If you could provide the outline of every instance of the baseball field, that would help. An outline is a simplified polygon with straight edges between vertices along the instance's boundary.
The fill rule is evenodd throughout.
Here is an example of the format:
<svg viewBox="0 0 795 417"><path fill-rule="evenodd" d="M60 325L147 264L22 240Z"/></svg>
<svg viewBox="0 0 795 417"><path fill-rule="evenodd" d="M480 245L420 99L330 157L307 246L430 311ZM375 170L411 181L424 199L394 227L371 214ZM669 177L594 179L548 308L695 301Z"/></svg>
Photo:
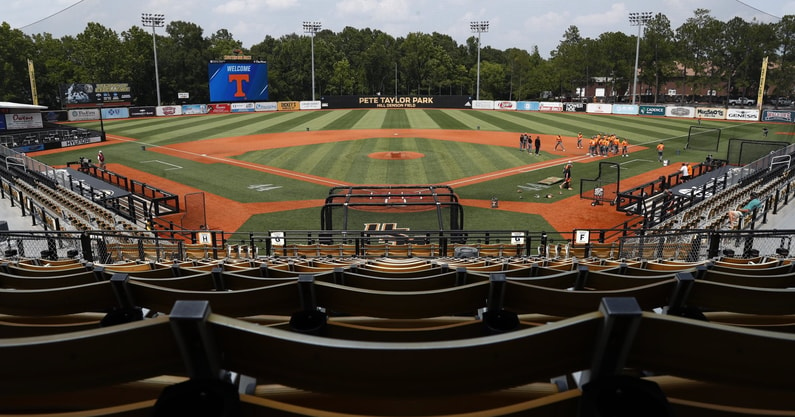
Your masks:
<svg viewBox="0 0 795 417"><path fill-rule="evenodd" d="M609 204L591 206L592 200L580 198L580 179L596 179L601 161L618 163L621 190L675 172L682 162L702 162L708 154L723 158L730 138L792 142L793 124L702 120L702 127L720 128L721 136L717 151L686 149L689 128L696 123L693 119L563 113L421 109L360 109L348 110L242 113L111 120L102 122L108 140L99 144L29 154L47 164L58 168L83 156L94 160L99 149L105 154L108 170L181 196L203 192L207 227L228 232L321 229L321 208L331 187L350 185L437 184L453 187L464 209L464 227L469 230L517 230L569 232L578 228L613 228L629 218ZM588 138L599 133L614 134L629 141L629 156L587 156ZM375 221L405 224L425 214L392 212ZM567 162L572 161L573 190L561 190L556 180ZM540 154L520 150L520 133L541 138ZM664 157L669 165L660 164L655 145L665 143ZM78 125L100 130L100 122L85 122ZM557 134L562 136L564 149L554 149ZM172 215L170 220L179 225L185 214ZM577 133L583 133L582 149L577 147ZM769 135L763 139L762 128L769 128ZM353 222L350 229L364 226Z"/></svg>

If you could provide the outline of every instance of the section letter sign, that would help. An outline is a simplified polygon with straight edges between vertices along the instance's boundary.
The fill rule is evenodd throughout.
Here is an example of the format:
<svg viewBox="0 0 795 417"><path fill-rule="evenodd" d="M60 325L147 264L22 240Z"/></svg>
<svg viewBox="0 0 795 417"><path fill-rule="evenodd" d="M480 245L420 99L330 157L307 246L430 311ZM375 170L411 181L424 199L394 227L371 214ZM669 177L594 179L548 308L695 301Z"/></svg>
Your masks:
<svg viewBox="0 0 795 417"><path fill-rule="evenodd" d="M267 63L259 61L211 61L208 66L210 102L219 102L263 101L268 100L268 84Z"/></svg>

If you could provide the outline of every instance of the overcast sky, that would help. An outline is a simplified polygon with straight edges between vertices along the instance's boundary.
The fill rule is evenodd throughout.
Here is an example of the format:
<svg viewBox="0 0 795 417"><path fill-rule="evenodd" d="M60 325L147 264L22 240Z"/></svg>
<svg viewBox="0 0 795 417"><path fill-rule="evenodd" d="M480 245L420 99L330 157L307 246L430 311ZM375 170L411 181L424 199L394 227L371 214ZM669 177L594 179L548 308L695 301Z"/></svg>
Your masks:
<svg viewBox="0 0 795 417"><path fill-rule="evenodd" d="M303 32L302 21L319 21L323 28L338 32L346 27L379 29L395 37L403 37L412 32L449 34L461 45L473 34L470 29L471 21L489 21L489 30L481 35L482 46L489 46L503 50L514 47L530 51L536 45L545 59L558 44L569 25L576 25L584 37L596 37L603 32L620 31L636 36L638 28L629 25L628 12L662 12L670 19L673 30L691 16L696 8L710 9L713 17L725 21L737 15L748 21L774 22L783 15L795 14L795 0L659 0L655 1L569 0L336 0L121 0L4 0L0 9L0 20L29 34L46 32L58 37L81 33L89 22L97 22L120 33L135 25L141 26L141 13L164 13L167 22L174 20L191 22L203 27L205 37L220 29L228 29L246 48L258 43L267 35L278 38L283 35Z"/></svg>

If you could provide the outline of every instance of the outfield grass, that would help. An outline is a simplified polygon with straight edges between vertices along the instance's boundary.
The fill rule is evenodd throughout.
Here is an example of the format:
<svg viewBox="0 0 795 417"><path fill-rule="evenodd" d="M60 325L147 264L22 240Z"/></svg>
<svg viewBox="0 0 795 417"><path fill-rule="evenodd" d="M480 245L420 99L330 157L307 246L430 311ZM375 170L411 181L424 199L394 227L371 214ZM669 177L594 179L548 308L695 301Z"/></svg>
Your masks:
<svg viewBox="0 0 795 417"><path fill-rule="evenodd" d="M443 184L457 179L520 166L557 157L543 152L540 159L517 151L517 147L482 145L417 137L384 137L253 151L235 156L242 166L220 163L208 164L153 152L141 151L141 144L152 147L224 137L311 130L400 129L406 128L514 132L521 132L574 136L581 131L587 137L599 132L612 133L628 138L633 145L646 145L649 149L632 153L632 162L616 158L603 159L622 163L621 177L628 178L659 167L654 146L659 141L666 142L666 158L673 164L683 161L701 161L710 152L718 159L724 154L730 137L762 140L761 123L722 121L703 121L702 126L722 128L721 148L716 152L685 150L686 135L694 120L585 114L422 109L378 109L212 115L141 119L107 120L103 124L109 134L132 138L138 141L102 146L109 163L118 163L236 201L245 202L274 202L325 198L329 187L248 169L246 163L262 164L354 184ZM555 166L455 188L461 198L487 200L496 195L502 201L519 201L518 187L551 176L560 176L561 166ZM505 229L552 230L539 216L466 207L465 226L470 229ZM319 208L255 215L239 230L310 229L319 228ZM36 158L50 165L62 165L81 156L94 158L96 150L75 148ZM397 161L367 158L367 154L392 150L411 151L426 154L422 159ZM767 140L792 142L793 124L764 124L771 130ZM577 164L574 178L595 178L599 164ZM265 192L249 187L269 183L273 188ZM79 125L99 129L99 123L92 122Z"/></svg>

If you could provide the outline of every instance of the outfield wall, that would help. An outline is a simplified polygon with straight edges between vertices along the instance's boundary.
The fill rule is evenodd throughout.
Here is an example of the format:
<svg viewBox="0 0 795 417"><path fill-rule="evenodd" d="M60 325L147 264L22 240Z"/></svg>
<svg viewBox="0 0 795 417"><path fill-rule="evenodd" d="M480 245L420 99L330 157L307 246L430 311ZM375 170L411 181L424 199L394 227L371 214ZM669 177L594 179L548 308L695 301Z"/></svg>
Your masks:
<svg viewBox="0 0 795 417"><path fill-rule="evenodd" d="M240 113L323 110L330 109L366 109L391 108L404 109L423 108L534 112L579 112L593 114L634 115L713 120L780 122L791 123L795 122L795 111L776 109L751 109L716 107L643 104L567 102L549 101L477 100L465 95L413 96L385 96L381 95L361 96L322 96L320 100L305 101L247 102L179 105L73 109L67 110L67 120L72 121L83 121L105 119L228 113Z"/></svg>

